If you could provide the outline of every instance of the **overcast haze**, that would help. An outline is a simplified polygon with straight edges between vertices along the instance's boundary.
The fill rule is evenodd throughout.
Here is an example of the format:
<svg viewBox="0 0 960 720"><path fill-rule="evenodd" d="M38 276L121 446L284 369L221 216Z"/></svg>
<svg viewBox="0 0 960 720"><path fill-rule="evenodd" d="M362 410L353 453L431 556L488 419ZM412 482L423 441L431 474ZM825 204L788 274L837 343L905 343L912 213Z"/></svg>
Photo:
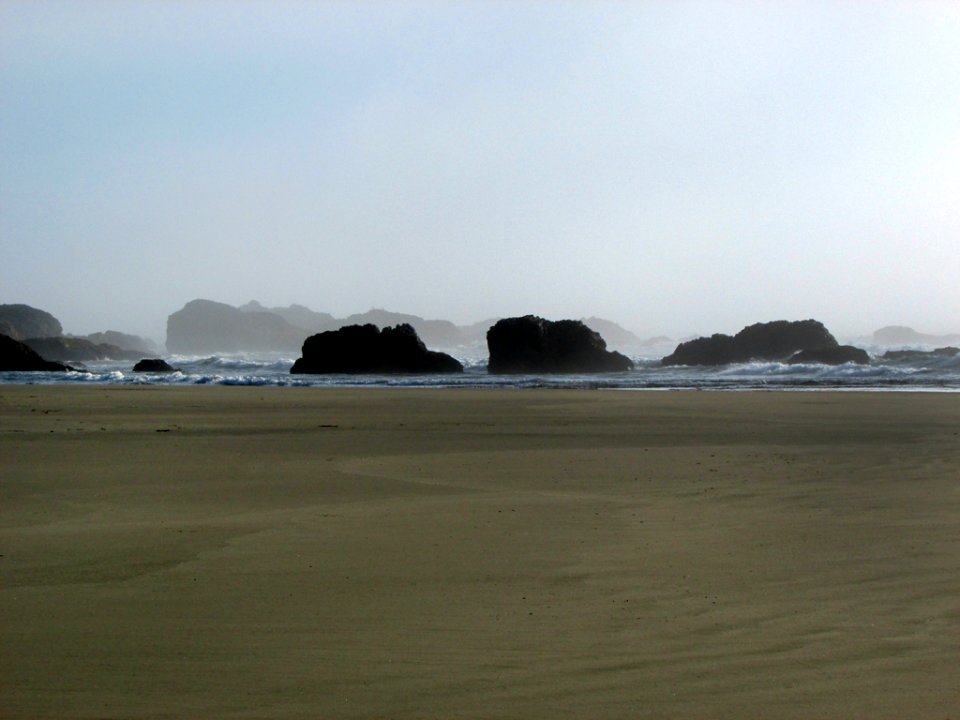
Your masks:
<svg viewBox="0 0 960 720"><path fill-rule="evenodd" d="M601 315L643 335L733 332L754 321L814 317L843 337L898 323L933 333L960 332L960 5L952 2L437 2L5 2L0 7L0 303L22 302L51 311L73 334L113 329L163 338L166 316L198 296L237 305L256 298L268 306L298 303L342 317L374 306L462 323L533 312L552 319Z"/></svg>

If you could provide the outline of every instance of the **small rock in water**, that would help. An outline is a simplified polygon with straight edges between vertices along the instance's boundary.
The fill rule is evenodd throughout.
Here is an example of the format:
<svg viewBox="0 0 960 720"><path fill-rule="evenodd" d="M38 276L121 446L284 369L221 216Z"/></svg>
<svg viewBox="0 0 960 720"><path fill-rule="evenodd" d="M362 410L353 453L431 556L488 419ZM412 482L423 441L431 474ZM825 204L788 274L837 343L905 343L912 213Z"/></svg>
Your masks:
<svg viewBox="0 0 960 720"><path fill-rule="evenodd" d="M133 372L176 372L179 370L171 366L163 359L141 359L133 368Z"/></svg>

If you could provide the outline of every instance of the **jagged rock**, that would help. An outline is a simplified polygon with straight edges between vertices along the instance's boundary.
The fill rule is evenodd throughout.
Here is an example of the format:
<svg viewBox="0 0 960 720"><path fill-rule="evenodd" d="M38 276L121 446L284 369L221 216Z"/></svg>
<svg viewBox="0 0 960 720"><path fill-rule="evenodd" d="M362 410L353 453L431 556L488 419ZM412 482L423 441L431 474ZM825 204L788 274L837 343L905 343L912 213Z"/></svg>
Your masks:
<svg viewBox="0 0 960 720"><path fill-rule="evenodd" d="M319 333L307 338L303 343L302 355L291 368L291 373L325 374L334 373L457 373L463 371L463 366L454 358L443 353L428 350L412 326L405 324L379 330L374 324L346 326L337 330Z"/></svg>
<svg viewBox="0 0 960 720"><path fill-rule="evenodd" d="M4 334L0 334L0 371L68 371L73 369L63 364L46 360L35 351L27 345Z"/></svg>
<svg viewBox="0 0 960 720"><path fill-rule="evenodd" d="M529 315L522 317L502 319L492 326L487 333L489 356L488 370L492 373L550 373L613 372L629 370L633 365L629 358L617 352L608 351L603 338L580 321L573 320L549 321L539 317Z"/></svg>
<svg viewBox="0 0 960 720"><path fill-rule="evenodd" d="M133 368L133 372L152 372L157 373L178 372L179 370L173 367L163 359L149 359L145 358L137 362Z"/></svg>
<svg viewBox="0 0 960 720"><path fill-rule="evenodd" d="M757 360L785 360L802 350L836 347L838 342L821 323L815 320L793 321L780 321L759 323L746 327L734 336L715 334L709 338L703 337L680 343L672 354L662 359L662 365L719 365Z"/></svg>
<svg viewBox="0 0 960 720"><path fill-rule="evenodd" d="M51 313L22 304L2 304L0 308L0 327L3 333L16 340L22 341L27 338L40 337L54 337L62 335L62 325Z"/></svg>
<svg viewBox="0 0 960 720"><path fill-rule="evenodd" d="M915 350L905 350L887 351L882 357L886 360L894 360L898 361L905 360L909 361L914 360L921 360L940 357L953 357L960 353L960 348L948 346L927 351Z"/></svg>
<svg viewBox="0 0 960 720"><path fill-rule="evenodd" d="M296 351L300 347L304 331L291 325L279 316L269 312L253 311L245 312L226 304L205 300L193 300L168 317L166 346L169 352L184 354L204 354L249 351Z"/></svg>
<svg viewBox="0 0 960 720"><path fill-rule="evenodd" d="M869 354L865 350L849 345L839 345L837 346L803 350L796 353L787 360L788 364L811 363L833 365L839 365L847 363L864 364L870 364Z"/></svg>
<svg viewBox="0 0 960 720"><path fill-rule="evenodd" d="M138 358L141 353L128 351L113 345L105 344L95 344L85 339L67 336L55 337L27 338L24 342L40 355L53 361L82 362L112 359L117 360L130 360Z"/></svg>

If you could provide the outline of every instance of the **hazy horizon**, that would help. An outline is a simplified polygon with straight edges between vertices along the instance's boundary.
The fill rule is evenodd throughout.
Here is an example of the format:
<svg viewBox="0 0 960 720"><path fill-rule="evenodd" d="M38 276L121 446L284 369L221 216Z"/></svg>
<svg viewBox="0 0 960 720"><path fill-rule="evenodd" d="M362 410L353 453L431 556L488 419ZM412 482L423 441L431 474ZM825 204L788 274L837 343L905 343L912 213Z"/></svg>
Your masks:
<svg viewBox="0 0 960 720"><path fill-rule="evenodd" d="M74 335L113 329L164 341L166 317L194 298L282 307L295 303L342 318L374 307L465 324L508 315L609 319L642 337L729 333L761 320L818 318L838 337L862 336L891 324L931 334L960 333L960 24L960 6L946 2L458 2L251 2L79 3L8 0L0 6L0 303L25 303L52 313Z"/></svg>

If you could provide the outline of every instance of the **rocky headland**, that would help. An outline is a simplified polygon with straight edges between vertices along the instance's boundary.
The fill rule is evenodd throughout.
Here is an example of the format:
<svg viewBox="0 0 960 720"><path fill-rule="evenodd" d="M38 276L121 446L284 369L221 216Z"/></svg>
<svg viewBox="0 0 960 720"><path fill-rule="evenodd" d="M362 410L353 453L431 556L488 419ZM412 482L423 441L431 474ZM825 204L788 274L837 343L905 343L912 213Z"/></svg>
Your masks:
<svg viewBox="0 0 960 720"><path fill-rule="evenodd" d="M0 333L16 340L22 341L28 338L43 337L57 337L63 334L63 329L60 321L48 312L23 304L0 304Z"/></svg>

